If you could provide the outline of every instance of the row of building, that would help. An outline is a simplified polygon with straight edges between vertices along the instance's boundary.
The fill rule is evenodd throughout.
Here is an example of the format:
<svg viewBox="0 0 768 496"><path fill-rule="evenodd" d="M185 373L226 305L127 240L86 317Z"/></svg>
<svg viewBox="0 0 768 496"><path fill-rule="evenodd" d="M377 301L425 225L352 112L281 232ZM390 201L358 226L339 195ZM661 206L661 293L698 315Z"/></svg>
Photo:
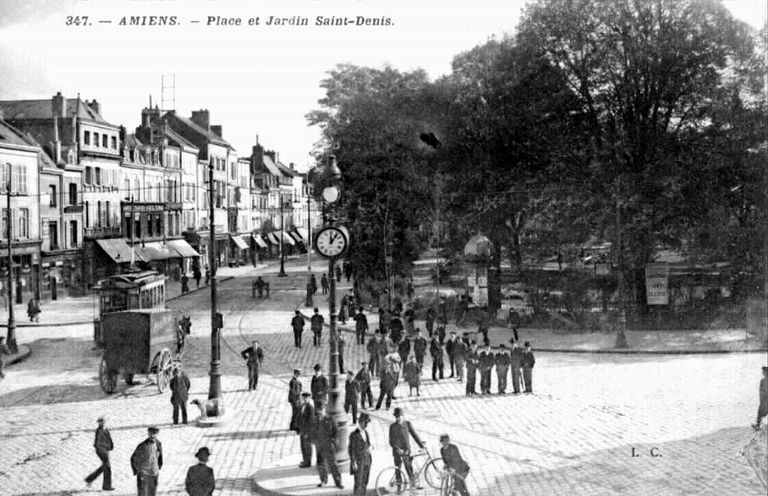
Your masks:
<svg viewBox="0 0 768 496"><path fill-rule="evenodd" d="M293 164L282 164L277 153L266 149L258 141L247 154L239 153L224 137L222 125L211 125L209 110L193 111L189 118L150 105L141 111L141 124L130 134L125 127L104 120L97 100L69 99L58 93L50 99L0 101L0 192L4 194L0 235L0 274L8 275L8 203L10 207L13 265L19 302L33 294L45 299L62 293L83 293L100 279L129 269L133 264L160 271L175 279L207 269L211 211L219 265L255 264L261 258L308 249L310 232L321 223L320 205L311 194L307 174L296 171ZM6 278L1 277L3 293Z"/></svg>

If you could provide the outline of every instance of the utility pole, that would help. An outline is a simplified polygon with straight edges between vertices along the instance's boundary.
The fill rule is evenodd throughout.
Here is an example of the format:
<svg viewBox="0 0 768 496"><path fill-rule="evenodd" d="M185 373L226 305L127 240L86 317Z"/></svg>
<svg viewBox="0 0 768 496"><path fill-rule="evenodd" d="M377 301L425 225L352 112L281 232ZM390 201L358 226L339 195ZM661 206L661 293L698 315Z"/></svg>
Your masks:
<svg viewBox="0 0 768 496"><path fill-rule="evenodd" d="M136 223L135 216L134 197L132 194L130 198L131 204L131 223L130 227L131 237L131 260L130 267L133 268L135 261L134 257L135 235L135 229Z"/></svg>
<svg viewBox="0 0 768 496"><path fill-rule="evenodd" d="M210 295L211 313L211 352L209 393L208 399L221 398L221 373L220 330L222 325L221 316L217 311L217 292L215 230L214 217L214 170L212 162L209 166L209 210L210 214L209 227L209 248L210 284L211 291ZM216 413L220 416L220 411Z"/></svg>
<svg viewBox="0 0 768 496"><path fill-rule="evenodd" d="M312 270L311 261L312 239L311 212L311 196L309 190L309 184L307 187L307 212L308 216L307 221L307 227L308 239L305 241L307 249L307 255L308 271L311 275Z"/></svg>
<svg viewBox="0 0 768 496"><path fill-rule="evenodd" d="M280 271L277 277L286 277L284 266L284 247L283 249L284 224L283 205L284 201L283 196L281 191L279 195L280 207L280 235L279 240L280 262Z"/></svg>
<svg viewBox="0 0 768 496"><path fill-rule="evenodd" d="M14 354L18 351L16 339L16 327L14 315L14 282L13 265L12 242L12 219L11 206L12 164L6 162L7 174L6 194L7 200L7 207L6 212L7 226L8 262L8 300L9 304L8 309L7 340L7 345Z"/></svg>
<svg viewBox="0 0 768 496"><path fill-rule="evenodd" d="M626 328L626 317L624 297L624 281L621 242L621 230L622 226L621 222L620 197L617 192L616 199L615 212L616 218L615 222L616 234L616 242L615 253L617 269L617 283L619 311L619 327L617 334L615 348L627 348L628 346L625 332Z"/></svg>

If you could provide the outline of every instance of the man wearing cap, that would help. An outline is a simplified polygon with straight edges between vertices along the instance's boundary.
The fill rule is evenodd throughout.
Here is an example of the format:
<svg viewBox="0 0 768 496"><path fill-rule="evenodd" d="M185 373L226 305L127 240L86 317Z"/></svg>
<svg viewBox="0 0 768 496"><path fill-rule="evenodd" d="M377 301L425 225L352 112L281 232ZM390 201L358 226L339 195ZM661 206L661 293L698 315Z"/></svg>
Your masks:
<svg viewBox="0 0 768 496"><path fill-rule="evenodd" d="M473 339L470 344L470 348L467 354L466 365L467 372L466 395L476 395L475 385L476 387L476 376L479 360L476 343Z"/></svg>
<svg viewBox="0 0 768 496"><path fill-rule="evenodd" d="M415 357L420 369L423 368L424 359L428 345L427 341L422 335L420 329L416 329L416 337L414 338L413 347Z"/></svg>
<svg viewBox="0 0 768 496"><path fill-rule="evenodd" d="M450 369L450 374L449 379L455 377L455 347L457 339L456 338L456 333L452 331L449 337L445 343L445 347L446 353L448 357Z"/></svg>
<svg viewBox="0 0 768 496"><path fill-rule="evenodd" d="M98 426L95 432L94 447L97 455L101 461L101 466L85 478L85 482L89 487L98 476L103 474L102 489L106 491L113 491L111 475L111 466L109 457L109 453L113 448L113 444L109 430L105 426L105 420L102 416L97 419Z"/></svg>
<svg viewBox="0 0 768 496"><path fill-rule="evenodd" d="M359 418L358 429L352 432L349 437L348 449L348 453L350 461L350 472L354 477L354 487L352 496L365 496L369 480L372 461L372 448L367 428L370 422L370 416L366 413L361 413Z"/></svg>
<svg viewBox="0 0 768 496"><path fill-rule="evenodd" d="M206 464L210 456L210 450L206 447L201 447L194 456L199 460L197 464L189 467L185 480L185 487L186 491L189 496L211 496L215 488L215 479L213 469Z"/></svg>
<svg viewBox="0 0 768 496"><path fill-rule="evenodd" d="M252 341L252 346L247 348L241 352L242 358L246 360L248 369L249 385L249 390L255 390L257 386L259 377L260 368L263 361L264 355L263 351L260 347L257 340Z"/></svg>
<svg viewBox="0 0 768 496"><path fill-rule="evenodd" d="M178 424L179 418L179 410L181 410L182 422L188 424L186 404L188 400L188 393L191 386L188 376L184 373L178 367L173 370L173 376L170 383L172 409L172 419L174 424Z"/></svg>
<svg viewBox="0 0 768 496"><path fill-rule="evenodd" d="M368 325L367 318L363 312L363 307L359 305L358 312L354 317L356 333L356 342L361 345L365 344L365 335L368 329Z"/></svg>
<svg viewBox="0 0 768 496"><path fill-rule="evenodd" d="M300 411L301 401L302 385L299 379L301 373L301 369L294 369L292 378L289 383L288 401L292 409L292 413L289 430L292 430L299 433L298 422L298 416Z"/></svg>
<svg viewBox="0 0 768 496"><path fill-rule="evenodd" d="M535 364L535 358L531 348L530 342L526 340L522 360L522 367L523 379L525 386L525 393L532 393L532 369Z"/></svg>
<svg viewBox="0 0 768 496"><path fill-rule="evenodd" d="M510 362L510 357L506 345L502 343L499 347L499 351L495 357L495 361L498 384L498 390L499 394L506 394L507 378Z"/></svg>
<svg viewBox="0 0 768 496"><path fill-rule="evenodd" d="M466 486L465 481L469 471L470 467L464 460L459 452L458 447L450 442L450 438L448 434L444 434L440 436L441 450L440 448L441 457L445 465L445 470L452 470L461 478L454 478L454 490L458 491L463 496L469 496Z"/></svg>
<svg viewBox="0 0 768 496"><path fill-rule="evenodd" d="M302 344L302 335L305 323L304 319L299 310L295 310L295 314L291 321L291 326L293 330L294 338L294 346L300 349Z"/></svg>
<svg viewBox="0 0 768 496"><path fill-rule="evenodd" d="M513 388L513 394L520 394L521 391L522 375L523 350L518 346L517 341L511 340L512 349L510 355L510 363L511 377Z"/></svg>
<svg viewBox="0 0 768 496"><path fill-rule="evenodd" d="M312 447L313 424L315 415L314 407L309 403L310 393L306 392L301 392L301 404L298 416L297 425L300 438L300 445L302 456L302 461L299 465L300 468L311 467Z"/></svg>
<svg viewBox="0 0 768 496"><path fill-rule="evenodd" d="M373 407L373 397L371 387L371 375L367 367L367 363L364 361L361 362L361 368L356 375L355 379L360 385L360 404L361 410L365 410L367 400L368 407Z"/></svg>
<svg viewBox="0 0 768 496"><path fill-rule="evenodd" d="M381 342L379 333L377 330L372 338L371 336L366 345L366 349L369 355L368 368L371 375L378 376L380 375L380 364L379 347Z"/></svg>
<svg viewBox="0 0 768 496"><path fill-rule="evenodd" d="M318 401L326 401L329 388L328 379L322 373L322 368L319 363L314 365L314 375L311 380L311 390L313 402L314 402L316 406Z"/></svg>
<svg viewBox="0 0 768 496"><path fill-rule="evenodd" d="M138 445L134 451L130 460L133 473L137 478L138 496L155 496L157 489L159 472L163 464L162 446L157 437L159 430L155 427L148 427L148 438Z"/></svg>
<svg viewBox="0 0 768 496"><path fill-rule="evenodd" d="M317 487L322 487L328 483L328 473L330 472L337 488L342 489L341 478L336 461L335 455L336 447L336 438L338 431L336 423L331 417L326 415L324 401L316 402L316 415L313 424L313 438L317 454L318 461L317 465L320 482Z"/></svg>
<svg viewBox="0 0 768 496"><path fill-rule="evenodd" d="M357 424L358 403L358 399L360 391L360 385L354 377L353 373L350 369L347 373L347 378L345 384L345 392L344 411L348 414L351 408L352 412L353 424Z"/></svg>
<svg viewBox="0 0 768 496"><path fill-rule="evenodd" d="M313 346L317 347L321 346L322 337L322 330L324 322L324 318L319 312L319 308L314 308L314 313L310 319L310 324L311 330L313 334Z"/></svg>
<svg viewBox="0 0 768 496"><path fill-rule="evenodd" d="M759 387L759 405L757 415L757 420L753 427L757 430L759 430L762 419L768 415L768 366L763 366L762 369L763 377L760 382Z"/></svg>
<svg viewBox="0 0 768 496"><path fill-rule="evenodd" d="M439 379L443 379L444 377L443 351L439 339L438 335L433 335L430 344L429 349L432 360L432 380L438 382L438 370L439 372Z"/></svg>
<svg viewBox="0 0 768 496"><path fill-rule="evenodd" d="M486 345L479 355L479 365L481 378L480 382L481 394L490 394L492 370L495 362L495 357L491 350L490 346Z"/></svg>
<svg viewBox="0 0 768 496"><path fill-rule="evenodd" d="M463 382L464 376L464 367L466 356L468 349L467 345L463 339L457 339L454 345L454 358L456 370L458 377L458 382Z"/></svg>
<svg viewBox="0 0 768 496"><path fill-rule="evenodd" d="M404 414L402 408L398 407L393 411L396 421L390 425L389 434L389 443L392 448L394 461L395 464L399 469L403 464L412 484L418 489L423 489L415 482L412 464L410 441L411 436L420 448L424 450L424 445L415 431L411 423L403 418ZM398 482L400 482L398 471Z"/></svg>

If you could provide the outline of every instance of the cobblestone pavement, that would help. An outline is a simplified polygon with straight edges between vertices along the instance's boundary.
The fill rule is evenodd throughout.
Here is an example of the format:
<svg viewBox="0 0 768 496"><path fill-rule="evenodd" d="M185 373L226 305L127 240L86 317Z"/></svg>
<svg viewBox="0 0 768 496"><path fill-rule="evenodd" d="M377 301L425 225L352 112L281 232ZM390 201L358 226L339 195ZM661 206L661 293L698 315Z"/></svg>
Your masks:
<svg viewBox="0 0 768 496"><path fill-rule="evenodd" d="M432 452L437 453L439 433L449 432L472 467L469 480L472 495L629 494L679 495L708 494L764 495L764 491L739 452L751 433L763 355L738 355L659 357L583 355L539 353L534 374L534 395L464 397L464 385L448 379L435 383L425 377L420 398L411 398L402 384L395 405L403 407ZM299 452L298 438L287 430L290 415L286 400L289 372L295 365L308 372L314 363L328 364L327 331L322 348L313 348L307 331L303 350L295 349L288 324L293 306L304 302L303 277L292 271L286 279L269 276L274 291L270 300L251 300L249 278L237 278L222 285L220 309L224 315L222 382L227 406L235 412L230 423L210 429L170 425L169 393L160 395L153 383L145 381L128 389L123 383L110 398L101 393L97 381L98 351L92 350L88 337L38 341L31 359L9 370L7 379L0 384L0 461L0 494L48 495L57 494L90 494L82 480L98 463L91 446L96 416L105 415L116 445L112 457L116 494L134 494L135 483L130 473L129 458L134 446L145 437L147 425L158 424L166 461L160 477L160 495L183 494L183 478L198 446L209 445L217 478L217 495L250 494L252 474L276 460ZM201 293L173 301L170 306L193 316L193 333L184 361L192 380L192 397L205 398L207 391L208 352L206 295ZM237 353L253 338L259 339L268 354L257 392L248 392L244 364ZM390 412L373 412L373 446L386 450ZM348 367L360 362L365 351L349 336L345 356Z"/></svg>

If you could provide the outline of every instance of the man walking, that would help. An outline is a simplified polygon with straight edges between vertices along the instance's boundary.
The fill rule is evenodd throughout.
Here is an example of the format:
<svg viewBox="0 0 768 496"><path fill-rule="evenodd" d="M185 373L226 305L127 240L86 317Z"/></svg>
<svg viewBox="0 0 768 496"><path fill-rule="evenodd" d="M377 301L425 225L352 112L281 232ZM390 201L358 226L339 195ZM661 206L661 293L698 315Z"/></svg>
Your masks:
<svg viewBox="0 0 768 496"><path fill-rule="evenodd" d="M314 365L314 375L311 380L311 392L313 401L316 407L318 402L324 402L327 400L327 396L329 389L328 379L322 373L322 368L319 363Z"/></svg>
<svg viewBox="0 0 768 496"><path fill-rule="evenodd" d="M507 377L510 364L510 356L505 344L500 344L498 352L495 357L495 361L498 385L498 394L505 394L507 385Z"/></svg>
<svg viewBox="0 0 768 496"><path fill-rule="evenodd" d="M324 402L321 401L316 403L316 416L314 424L314 441L318 458L318 473L320 478L320 482L316 487L322 487L326 485L328 481L328 473L331 473L337 488L343 489L344 487L341 482L341 477L335 459L337 427L336 422L330 417L326 415L325 410Z"/></svg>
<svg viewBox="0 0 768 496"><path fill-rule="evenodd" d="M532 393L532 370L535 364L535 358L532 350L529 341L524 342L525 348L523 355L522 363L523 379L525 386L525 393Z"/></svg>
<svg viewBox="0 0 768 496"><path fill-rule="evenodd" d="M316 306L314 309L314 313L310 319L310 324L311 330L313 334L313 345L317 347L321 346L321 340L322 330L324 322L324 318L319 312L319 310Z"/></svg>
<svg viewBox="0 0 768 496"><path fill-rule="evenodd" d="M174 425L178 425L179 415L179 410L181 410L182 422L184 424L188 424L186 404L188 400L188 393L191 385L188 376L184 373L178 367L173 370L173 376L170 382L171 396L171 402L173 407L172 418Z"/></svg>
<svg viewBox="0 0 768 496"><path fill-rule="evenodd" d="M159 474L163 464L162 443L156 438L160 430L156 427L152 426L148 428L148 438L139 444L134 451L130 460L133 473L137 478L137 482L138 496L156 496Z"/></svg>
<svg viewBox="0 0 768 496"><path fill-rule="evenodd" d="M394 423L390 425L389 434L389 443L393 451L394 464L399 468L403 465L407 474L410 479L413 486L417 489L422 489L415 479L413 471L410 441L411 436L420 448L424 450L424 445L418 436L411 423L404 419L404 414L402 408L398 407L394 411L394 415L396 419ZM399 477L398 471L398 482L402 482Z"/></svg>
<svg viewBox="0 0 768 496"><path fill-rule="evenodd" d="M463 382L464 376L464 364L468 349L467 345L463 339L457 339L454 345L454 360L459 383Z"/></svg>
<svg viewBox="0 0 768 496"><path fill-rule="evenodd" d="M491 350L489 345L486 345L479 355L479 365L481 378L480 382L481 394L490 394L492 370L495 361L495 357Z"/></svg>
<svg viewBox="0 0 768 496"><path fill-rule="evenodd" d="M293 376L289 383L288 401L291 406L292 411L289 429L297 433L300 433L298 419L301 407L301 403L302 385L299 379L301 373L301 369L293 369Z"/></svg>
<svg viewBox="0 0 768 496"><path fill-rule="evenodd" d="M380 376L380 360L379 347L381 342L378 330L373 337L371 337L366 345L366 349L369 355L368 367L371 375L376 376Z"/></svg>
<svg viewBox="0 0 768 496"><path fill-rule="evenodd" d="M258 383L260 368L263 361L264 355L263 351L260 347L258 341L254 340L251 347L247 348L241 352L241 356L247 362L249 383L249 391L256 390Z"/></svg>
<svg viewBox="0 0 768 496"><path fill-rule="evenodd" d="M404 364L406 363L411 349L411 343L407 336L402 336L401 340L398 344L398 348L397 351L400 358L401 363Z"/></svg>
<svg viewBox="0 0 768 496"><path fill-rule="evenodd" d="M304 391L301 395L301 404L297 422L298 431L300 439L300 446L302 457L302 461L299 465L300 468L311 467L312 449L313 422L315 417L315 412L313 406L308 402L311 394Z"/></svg>
<svg viewBox="0 0 768 496"><path fill-rule="evenodd" d="M426 319L426 327L428 335L431 340L434 330L434 326L436 314L435 309L431 307L427 310Z"/></svg>
<svg viewBox="0 0 768 496"><path fill-rule="evenodd" d="M420 329L416 329L416 336L414 340L413 347L415 357L420 369L423 369L424 359L428 345L427 341L422 335Z"/></svg>
<svg viewBox="0 0 768 496"><path fill-rule="evenodd" d="M752 427L759 431L762 419L768 415L768 366L763 366L762 369L763 377L760 382L759 387L759 404L756 423Z"/></svg>
<svg viewBox="0 0 768 496"><path fill-rule="evenodd" d="M439 379L443 379L444 377L443 351L437 335L433 335L429 348L432 361L432 380L436 382L438 381L438 377L437 373L439 370Z"/></svg>
<svg viewBox="0 0 768 496"><path fill-rule="evenodd" d="M185 490L189 496L212 496L215 486L215 479L213 469L207 465L210 455L210 450L206 447L201 447L194 456L198 459L198 463L189 468L185 479Z"/></svg>
<svg viewBox="0 0 768 496"><path fill-rule="evenodd" d="M295 310L295 314L291 321L291 326L293 330L294 338L294 346L301 349L302 341L302 335L305 323L304 319L299 310Z"/></svg>
<svg viewBox="0 0 768 496"><path fill-rule="evenodd" d="M384 399L386 396L386 410L390 408L396 384L396 379L395 374L391 368L387 364L383 364L382 368L382 374L379 386L380 386L380 391L376 406L376 410L379 410Z"/></svg>
<svg viewBox="0 0 768 496"><path fill-rule="evenodd" d="M323 273L321 279L321 284L322 294L327 294L329 290L329 282L326 273Z"/></svg>
<svg viewBox="0 0 768 496"><path fill-rule="evenodd" d="M363 307L359 305L358 313L354 315L356 334L356 342L361 345L364 344L365 335L368 330L368 325L367 318L363 312Z"/></svg>
<svg viewBox="0 0 768 496"><path fill-rule="evenodd" d="M85 482L89 488L94 480L103 474L102 486L102 490L109 491L113 491L111 473L111 466L109 456L109 452L113 450L113 444L109 430L105 426L105 418L100 416L97 420L98 426L95 432L94 444L93 445L97 455L102 464L96 470L86 477Z"/></svg>
<svg viewBox="0 0 768 496"><path fill-rule="evenodd" d="M451 372L449 378L453 378L455 374L454 370L455 366L455 347L457 339L456 338L456 333L452 331L450 335L445 344L445 349L449 360L450 370Z"/></svg>
<svg viewBox="0 0 768 496"><path fill-rule="evenodd" d="M262 276L258 276L256 280L254 281L253 285L258 293L258 297L261 298L263 297L264 287L265 289L265 283L261 277ZM255 293L253 296L255 297Z"/></svg>
<svg viewBox="0 0 768 496"><path fill-rule="evenodd" d="M367 366L367 362L363 361L361 363L361 368L356 375L355 379L360 385L360 404L361 410L366 410L366 401L369 408L373 408L373 397L371 389L371 374Z"/></svg>
<svg viewBox="0 0 768 496"><path fill-rule="evenodd" d="M344 411L348 414L351 408L352 412L353 424L357 424L358 402L361 387L359 382L355 379L352 370L347 371L347 378L345 384L345 392Z"/></svg>
<svg viewBox="0 0 768 496"><path fill-rule="evenodd" d="M521 390L522 374L523 350L519 348L517 342L513 340L511 341L512 347L510 355L510 363L511 377L513 388L513 394L520 394Z"/></svg>
<svg viewBox="0 0 768 496"><path fill-rule="evenodd" d="M470 349L467 355L466 364L467 372L466 395L476 395L475 385L476 387L476 374L479 360L478 358L476 342L473 340L470 345Z"/></svg>
<svg viewBox="0 0 768 496"><path fill-rule="evenodd" d="M366 496L367 486L369 480L372 461L372 447L367 429L370 422L370 417L365 413L361 413L359 420L358 429L352 432L349 438L348 451L350 462L350 472L354 477L354 487L352 496Z"/></svg>

